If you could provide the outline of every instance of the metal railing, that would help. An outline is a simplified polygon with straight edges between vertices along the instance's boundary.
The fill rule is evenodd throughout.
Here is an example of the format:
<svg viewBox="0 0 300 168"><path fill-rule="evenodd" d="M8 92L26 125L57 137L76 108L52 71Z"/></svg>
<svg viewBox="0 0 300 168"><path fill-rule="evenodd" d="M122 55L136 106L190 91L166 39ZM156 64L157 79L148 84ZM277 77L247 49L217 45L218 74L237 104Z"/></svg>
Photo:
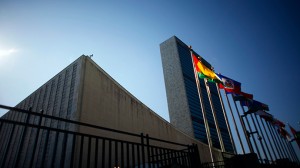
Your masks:
<svg viewBox="0 0 300 168"><path fill-rule="evenodd" d="M90 124L47 115L41 110L40 113L8 106L0 105L0 108L10 110L7 116L0 117L0 167L104 167L162 167L169 167L173 166L184 167L199 167L201 164L197 144L188 145L169 141L151 137L147 134L137 134ZM104 136L86 131L80 131L82 127L104 132L112 135L129 137L130 141L125 139L115 138ZM10 116L19 116L18 119ZM54 122L58 124L51 124Z"/></svg>
<svg viewBox="0 0 300 168"><path fill-rule="evenodd" d="M212 162L202 163L202 168L283 168L281 167L290 168L300 168L300 165L287 159L283 159L277 160L273 162L266 160L260 160L255 153L250 153L242 155L235 155L230 153L222 152L223 160L221 161Z"/></svg>

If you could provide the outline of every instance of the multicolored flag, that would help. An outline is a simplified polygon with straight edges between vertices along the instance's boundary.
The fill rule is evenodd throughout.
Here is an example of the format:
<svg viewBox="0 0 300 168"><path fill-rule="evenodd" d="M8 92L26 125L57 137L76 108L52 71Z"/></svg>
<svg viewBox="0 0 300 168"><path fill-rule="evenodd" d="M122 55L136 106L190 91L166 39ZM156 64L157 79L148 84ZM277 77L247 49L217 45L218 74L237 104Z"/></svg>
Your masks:
<svg viewBox="0 0 300 168"><path fill-rule="evenodd" d="M293 141L294 139L298 145L299 149L300 147L300 131L296 131L294 128L289 125L291 131L294 137Z"/></svg>
<svg viewBox="0 0 300 168"><path fill-rule="evenodd" d="M275 117L272 123L274 125L280 128L283 127L285 127L285 124L281 121L280 121L277 119Z"/></svg>
<svg viewBox="0 0 300 168"><path fill-rule="evenodd" d="M265 104L255 100L254 99L250 108L250 110L254 111L263 110L269 111L269 109L268 105Z"/></svg>
<svg viewBox="0 0 300 168"><path fill-rule="evenodd" d="M255 112L259 110L262 110L269 111L269 109L268 105L265 104L255 100L248 99L246 100L241 100L240 102L242 106L247 106L249 110L248 111L247 113L251 113Z"/></svg>
<svg viewBox="0 0 300 168"><path fill-rule="evenodd" d="M213 70L207 67L199 60L197 56L192 53L193 60L194 62L195 68L198 73L199 78L203 79L206 78L209 82L222 83L220 78L213 72Z"/></svg>
<svg viewBox="0 0 300 168"><path fill-rule="evenodd" d="M278 128L278 131L281 136L289 141L291 140L291 136L283 127L279 127L281 128Z"/></svg>
<svg viewBox="0 0 300 168"><path fill-rule="evenodd" d="M241 91L240 93L233 93L233 97L234 101L243 101L246 100L244 101L251 100L253 99L253 95L251 94L246 93Z"/></svg>
<svg viewBox="0 0 300 168"><path fill-rule="evenodd" d="M218 84L220 89L224 89L227 94L234 93L238 94L241 93L241 83L227 77L223 75L219 74L217 74L221 80L223 82Z"/></svg>
<svg viewBox="0 0 300 168"><path fill-rule="evenodd" d="M265 120L271 122L273 122L274 118L273 120L273 115L270 114L262 110L259 110L254 113L257 115L258 115Z"/></svg>

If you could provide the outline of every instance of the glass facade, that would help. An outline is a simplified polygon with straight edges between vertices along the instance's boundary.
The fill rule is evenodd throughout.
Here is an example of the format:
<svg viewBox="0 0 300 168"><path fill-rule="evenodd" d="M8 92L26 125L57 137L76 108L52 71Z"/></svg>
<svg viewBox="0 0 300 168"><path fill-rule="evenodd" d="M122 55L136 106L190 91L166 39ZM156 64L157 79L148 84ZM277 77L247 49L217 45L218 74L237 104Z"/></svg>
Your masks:
<svg viewBox="0 0 300 168"><path fill-rule="evenodd" d="M179 57L180 66L183 78L184 87L186 94L188 105L189 110L192 122L194 137L199 140L207 144L207 138L205 129L204 124L202 112L199 98L191 59L190 51L187 45L182 42L177 38L173 36L173 40L176 44L177 53ZM216 115L224 144L226 152L232 152L233 150L228 131L225 121L220 100L218 94L217 88L215 83L208 83L211 93L212 102L215 109ZM207 114L207 119L209 124L212 140L213 146L219 149L221 149L220 145L212 112L206 88L203 79L200 79L200 85L203 98L204 107ZM209 67L211 66L207 61L203 60L201 61ZM172 113L170 113L171 118Z"/></svg>

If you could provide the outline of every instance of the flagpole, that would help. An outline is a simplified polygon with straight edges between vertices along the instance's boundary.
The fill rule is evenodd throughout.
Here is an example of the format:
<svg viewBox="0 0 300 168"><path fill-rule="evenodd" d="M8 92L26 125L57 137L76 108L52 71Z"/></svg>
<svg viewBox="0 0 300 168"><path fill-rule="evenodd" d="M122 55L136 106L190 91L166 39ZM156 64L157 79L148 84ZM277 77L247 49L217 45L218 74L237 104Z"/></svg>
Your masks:
<svg viewBox="0 0 300 168"><path fill-rule="evenodd" d="M256 130L260 132L260 134L259 134L262 138L263 141L265 145L264 146L266 147L268 155L270 156L268 158L265 151L265 150L263 146L263 144L261 140L260 141L262 148L267 159L271 158L269 159L273 162L274 161L270 152L269 147L268 149L268 144L266 143L265 138L262 131L261 127L256 117L255 116L255 114L251 114L250 115L252 120L254 124ZM256 128L256 124L258 125L258 129ZM254 117L252 116L254 115ZM255 120L253 119L255 118ZM268 161L269 163L269 160Z"/></svg>
<svg viewBox="0 0 300 168"><path fill-rule="evenodd" d="M237 154L236 146L233 138L231 128L229 124L228 117L226 113L226 109L225 111L223 100L219 89L217 82L216 85L218 94L221 104L222 109L226 124L229 134L230 138L233 148L235 154Z"/></svg>
<svg viewBox="0 0 300 168"><path fill-rule="evenodd" d="M253 140L257 153L260 160L263 160L261 156L260 152L255 139L254 134L252 137L252 141ZM250 124L247 118L247 115L244 115L244 117L248 126L249 130L250 130L250 134L253 134L256 132L253 132ZM245 111L243 107L242 108L242 109L245 114Z"/></svg>
<svg viewBox="0 0 300 168"><path fill-rule="evenodd" d="M272 127L274 126L269 123L270 126L272 131L273 131L273 133L275 137L276 138L280 148L283 154L284 159L285 158L289 158L288 157L283 147L281 142L280 141L279 136L278 138L279 134L277 133L276 132L276 131L274 127Z"/></svg>
<svg viewBox="0 0 300 168"><path fill-rule="evenodd" d="M300 161L299 163L299 159L292 144L292 142L289 142L293 152L295 156L298 163L299 165Z"/></svg>
<svg viewBox="0 0 300 168"><path fill-rule="evenodd" d="M196 83L198 94L200 102L203 118L206 132L210 154L211 160L214 167L214 161L212 149L213 146L211 138L210 130L206 114L205 107L203 101L203 97L200 85L199 79L197 73L195 69L195 64L193 60L192 51L191 46L190 49L191 58L193 66L193 67Z"/></svg>
<svg viewBox="0 0 300 168"><path fill-rule="evenodd" d="M212 99L211 96L211 94L210 89L208 85L207 80L205 77L204 80L208 96L211 108L211 109L213 116L214 121L216 128L217 133L221 148L221 151L224 152L225 152L225 149L222 137L219 126L218 121L216 115L215 109L211 99Z"/></svg>
<svg viewBox="0 0 300 168"><path fill-rule="evenodd" d="M226 98L230 111L231 115L231 116L233 120L236 132L240 143L242 149L242 153L245 154L245 150L241 139L240 134L238 130L237 124L234 116L232 110L232 108L227 95L225 91L224 90ZM249 148L250 150L250 147Z"/></svg>
<svg viewBox="0 0 300 168"><path fill-rule="evenodd" d="M246 127L242 118L240 115L240 114L235 101L234 102L234 103L236 110L238 116L242 126L245 137L250 151L250 153L254 153L254 151L250 140L249 135L247 132ZM233 94L232 97L233 101L234 100L233 98Z"/></svg>
<svg viewBox="0 0 300 168"><path fill-rule="evenodd" d="M277 132L277 136L279 140L279 143L280 141L284 154L285 152L286 158L290 158L289 154L288 154L287 150L284 146L284 144L281 138L282 138L278 131ZM272 126L275 132L276 132L276 129L274 125Z"/></svg>
<svg viewBox="0 0 300 168"><path fill-rule="evenodd" d="M259 117L261 122L261 126L262 125L265 132L270 145L271 149L273 152L273 154L275 158L275 160L280 158L279 156L278 158L274 149L269 136L266 130L265 126L261 117ZM274 145L277 150L278 150L276 145ZM257 119L257 116L256 117ZM274 140L273 141L274 143Z"/></svg>
<svg viewBox="0 0 300 168"><path fill-rule="evenodd" d="M289 145L292 151L292 152L295 157L297 163L299 164L299 160L297 155L292 145L292 142L291 141L287 143L289 144Z"/></svg>
<svg viewBox="0 0 300 168"><path fill-rule="evenodd" d="M285 148L286 146L286 150L287 150L291 160L294 161L295 161L295 159L287 143L287 139L286 138L282 138L282 139L284 143Z"/></svg>
<svg viewBox="0 0 300 168"><path fill-rule="evenodd" d="M280 134L279 136L281 139L281 143L282 141L283 147L284 147L288 157L289 157L292 162L293 158L288 148L285 139L286 141L286 137L282 137Z"/></svg>
<svg viewBox="0 0 300 168"><path fill-rule="evenodd" d="M293 158L289 150L289 148L288 148L284 137L280 136L281 140L286 151L288 156L292 162Z"/></svg>
<svg viewBox="0 0 300 168"><path fill-rule="evenodd" d="M280 158L284 159L283 158L285 157L283 152L278 141L277 140L277 139L272 129L271 128L270 123L268 122L266 122L267 128L268 126L269 132L270 132L273 139L273 142L275 142L274 145L276 143L277 144L276 147L278 152L280 156Z"/></svg>
<svg viewBox="0 0 300 168"><path fill-rule="evenodd" d="M297 163L299 164L299 160L297 155L292 144L293 140L293 139L290 141L288 141L288 145L289 145L292 152L295 158ZM293 132L291 128L293 128L288 124L290 123L287 123L289 127L292 132L294 139L295 137L294 132Z"/></svg>
<svg viewBox="0 0 300 168"><path fill-rule="evenodd" d="M289 152L292 159L292 161L297 162L296 158L295 158L294 154L291 149L289 145L288 139L285 139L284 141L287 148Z"/></svg>

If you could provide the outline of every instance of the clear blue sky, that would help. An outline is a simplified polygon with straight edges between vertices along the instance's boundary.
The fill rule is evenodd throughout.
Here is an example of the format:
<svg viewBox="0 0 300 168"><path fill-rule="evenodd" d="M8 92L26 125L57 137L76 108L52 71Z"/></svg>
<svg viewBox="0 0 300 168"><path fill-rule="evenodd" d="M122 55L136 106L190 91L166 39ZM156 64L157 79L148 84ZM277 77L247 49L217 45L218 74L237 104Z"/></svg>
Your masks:
<svg viewBox="0 0 300 168"><path fill-rule="evenodd" d="M295 129L300 130L300 126L296 123L300 121L299 98L300 92L298 88L299 79L300 33L300 3L295 0L281 1L277 0L227 1L144 1L130 0L115 1L32 1L0 0L0 104L14 106L39 87L82 54L94 54L93 60L125 88L145 104L169 122L168 110L160 54L159 44L170 37L175 35L187 44L192 45L194 50L201 55L215 67L215 71L221 73L242 83L242 90L254 94L254 98L269 105L271 113L278 119L290 123Z"/></svg>

